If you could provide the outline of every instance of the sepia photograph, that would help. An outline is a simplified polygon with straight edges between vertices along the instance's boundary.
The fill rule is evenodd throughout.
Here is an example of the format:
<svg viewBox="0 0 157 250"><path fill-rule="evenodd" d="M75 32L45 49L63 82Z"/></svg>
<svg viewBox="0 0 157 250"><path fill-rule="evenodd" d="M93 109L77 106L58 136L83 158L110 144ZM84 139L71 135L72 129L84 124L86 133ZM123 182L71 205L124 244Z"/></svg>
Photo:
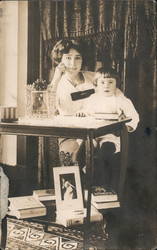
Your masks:
<svg viewBox="0 0 157 250"><path fill-rule="evenodd" d="M46 93L43 91L32 91L32 113L35 114L37 113L42 114L46 113L48 109L48 102Z"/></svg>
<svg viewBox="0 0 157 250"><path fill-rule="evenodd" d="M155 0L0 0L0 7L0 250L24 249L29 250L62 249L90 250L157 250L157 159L156 155L157 149L157 55L156 51L157 43L157 8ZM23 208L24 200L28 206Z"/></svg>
<svg viewBox="0 0 157 250"><path fill-rule="evenodd" d="M76 187L74 174L63 174L65 175L60 175L61 185L61 194L62 200L75 199L77 198L77 192Z"/></svg>
<svg viewBox="0 0 157 250"><path fill-rule="evenodd" d="M54 176L54 183L56 199L56 210L59 211L71 211L72 213L76 210L82 209L83 211L83 199L81 183L80 177L79 168L78 166L68 166L64 167L55 167L53 168Z"/></svg>

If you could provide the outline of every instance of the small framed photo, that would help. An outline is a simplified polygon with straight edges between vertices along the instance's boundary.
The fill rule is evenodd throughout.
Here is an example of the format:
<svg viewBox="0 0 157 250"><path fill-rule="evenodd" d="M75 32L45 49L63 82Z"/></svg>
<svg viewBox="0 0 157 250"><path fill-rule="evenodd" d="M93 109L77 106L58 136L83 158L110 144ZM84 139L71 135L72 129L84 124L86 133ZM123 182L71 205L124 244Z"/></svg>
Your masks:
<svg viewBox="0 0 157 250"><path fill-rule="evenodd" d="M32 91L31 94L31 100L32 114L35 115L47 115L48 113L48 95L47 91Z"/></svg>
<svg viewBox="0 0 157 250"><path fill-rule="evenodd" d="M66 209L73 211L78 210L82 210L84 206L83 205L83 200L81 184L79 166L68 166L64 167L57 167L53 168L54 177L54 181L56 200L56 205L57 211L61 210Z"/></svg>

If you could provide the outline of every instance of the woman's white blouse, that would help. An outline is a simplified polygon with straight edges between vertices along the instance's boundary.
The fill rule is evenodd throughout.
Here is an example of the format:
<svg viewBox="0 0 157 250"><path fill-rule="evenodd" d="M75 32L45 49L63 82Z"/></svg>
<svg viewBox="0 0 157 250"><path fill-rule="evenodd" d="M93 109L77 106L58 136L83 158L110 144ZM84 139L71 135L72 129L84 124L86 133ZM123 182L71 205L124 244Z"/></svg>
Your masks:
<svg viewBox="0 0 157 250"><path fill-rule="evenodd" d="M77 112L83 108L85 99L82 99L73 101L71 97L71 93L78 91L81 91L86 90L94 87L93 83L92 85L94 73L92 72L82 72L83 74L84 79L84 83L77 85L76 87L72 85L72 83L67 79L66 75L63 75L59 83L58 84L56 94L56 107L58 110L60 115L75 115L76 113Z"/></svg>

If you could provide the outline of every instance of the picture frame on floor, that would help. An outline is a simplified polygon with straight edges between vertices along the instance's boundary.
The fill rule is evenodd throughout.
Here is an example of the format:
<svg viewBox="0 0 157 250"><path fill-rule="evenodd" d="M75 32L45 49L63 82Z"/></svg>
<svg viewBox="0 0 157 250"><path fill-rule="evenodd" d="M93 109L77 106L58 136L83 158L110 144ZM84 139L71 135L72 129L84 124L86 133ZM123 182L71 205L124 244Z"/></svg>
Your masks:
<svg viewBox="0 0 157 250"><path fill-rule="evenodd" d="M53 169L54 179L54 183L56 198L56 207L57 211L60 210L66 209L71 210L82 210L83 208L83 200L82 189L81 184L79 167L77 166L68 166L64 167L54 167Z"/></svg>

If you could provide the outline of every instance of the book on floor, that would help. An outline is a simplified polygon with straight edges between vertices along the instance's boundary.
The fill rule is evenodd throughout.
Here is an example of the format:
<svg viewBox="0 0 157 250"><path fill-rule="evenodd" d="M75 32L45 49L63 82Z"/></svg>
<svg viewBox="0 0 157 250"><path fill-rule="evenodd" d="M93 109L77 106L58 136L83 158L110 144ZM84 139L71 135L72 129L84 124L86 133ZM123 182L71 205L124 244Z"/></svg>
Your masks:
<svg viewBox="0 0 157 250"><path fill-rule="evenodd" d="M87 209L85 208L81 210L73 210L75 211L70 210L64 211L64 214L62 210L60 212L60 210L56 212L56 222L65 226L66 227L73 225L80 225L84 223L84 218L86 217L87 213ZM90 221L93 222L98 222L103 220L103 216L97 209L97 208L92 205L91 206L91 212Z"/></svg>
<svg viewBox="0 0 157 250"><path fill-rule="evenodd" d="M98 202L92 201L92 203L98 210L101 209L99 210L104 209L115 208L120 207L120 202L119 201L115 201L103 202Z"/></svg>
<svg viewBox="0 0 157 250"><path fill-rule="evenodd" d="M117 194L114 190L107 188L106 188L103 186L93 186L92 188L92 192L91 196L93 201L98 202L116 201L118 200L118 198Z"/></svg>
<svg viewBox="0 0 157 250"><path fill-rule="evenodd" d="M38 190L33 190L33 196L38 199L40 200L38 201L43 201L54 200L56 199L55 192L55 190L53 189L42 189Z"/></svg>
<svg viewBox="0 0 157 250"><path fill-rule="evenodd" d="M9 202L10 202L9 208L8 215L14 216L19 219L29 218L33 217L44 216L46 215L46 207L38 200L32 196L23 196L19 197L13 197L9 198Z"/></svg>

